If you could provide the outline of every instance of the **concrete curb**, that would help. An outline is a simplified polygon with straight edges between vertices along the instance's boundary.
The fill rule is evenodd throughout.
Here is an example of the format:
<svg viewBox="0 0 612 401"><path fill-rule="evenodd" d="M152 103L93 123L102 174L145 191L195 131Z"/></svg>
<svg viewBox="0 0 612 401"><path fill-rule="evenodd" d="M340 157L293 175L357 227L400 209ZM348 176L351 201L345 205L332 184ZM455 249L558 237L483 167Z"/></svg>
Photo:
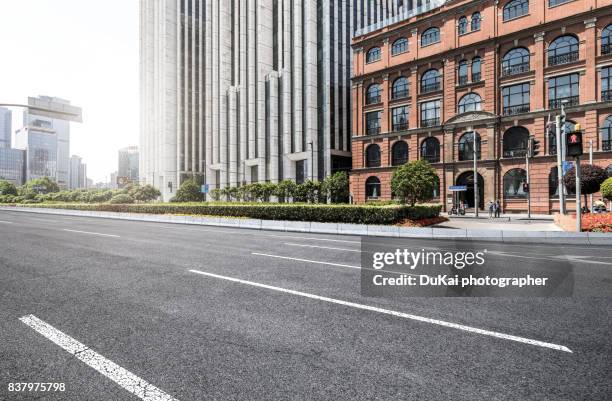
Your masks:
<svg viewBox="0 0 612 401"><path fill-rule="evenodd" d="M406 238L460 240L464 241L471 240L513 243L537 242L560 245L564 244L579 245L612 245L612 234L600 233L543 232L527 231L478 230L466 229L416 228L376 225L370 225L292 221L280 221L236 218L187 216L177 215L163 215L93 211L82 211L76 210L3 206L0 210L33 213L102 218L179 224L198 225L289 232L349 235Z"/></svg>

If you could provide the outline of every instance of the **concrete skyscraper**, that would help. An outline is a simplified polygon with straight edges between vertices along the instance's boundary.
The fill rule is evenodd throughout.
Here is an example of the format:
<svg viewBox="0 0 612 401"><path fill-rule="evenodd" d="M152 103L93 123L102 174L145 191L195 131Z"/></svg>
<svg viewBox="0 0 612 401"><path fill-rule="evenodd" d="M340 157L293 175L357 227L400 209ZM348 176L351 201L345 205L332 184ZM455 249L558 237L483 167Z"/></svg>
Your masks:
<svg viewBox="0 0 612 401"><path fill-rule="evenodd" d="M87 187L87 169L86 164L84 164L81 157L76 155L72 155L70 159L70 189L79 189Z"/></svg>
<svg viewBox="0 0 612 401"><path fill-rule="evenodd" d="M352 65L350 43L353 30L353 2L349 0L304 1L300 0L166 0L152 1L140 0L141 52L141 177L162 191L164 199L171 197L184 179L194 176L200 182L219 188L254 182L277 182L286 178L302 181L309 178L320 179L334 171L350 167L351 96L350 83Z"/></svg>
<svg viewBox="0 0 612 401"><path fill-rule="evenodd" d="M0 148L11 148L12 124L12 112L8 109L0 107Z"/></svg>
<svg viewBox="0 0 612 401"><path fill-rule="evenodd" d="M122 187L128 184L139 184L140 180L139 167L139 149L135 146L130 146L125 148L120 149L118 153L118 169L117 178L121 183Z"/></svg>

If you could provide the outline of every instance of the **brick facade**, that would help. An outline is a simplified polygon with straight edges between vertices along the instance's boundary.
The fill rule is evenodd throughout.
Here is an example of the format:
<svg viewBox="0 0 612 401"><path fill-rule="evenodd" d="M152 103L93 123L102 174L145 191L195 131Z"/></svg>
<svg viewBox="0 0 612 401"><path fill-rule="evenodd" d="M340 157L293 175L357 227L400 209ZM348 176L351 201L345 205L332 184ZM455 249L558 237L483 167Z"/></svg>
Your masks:
<svg viewBox="0 0 612 401"><path fill-rule="evenodd" d="M612 123L611 86L604 85L604 75L612 70L612 51L605 43L612 43L612 0L575 0L549 7L549 0L528 1L528 13L504 20L504 8L509 1L485 1L448 1L444 6L354 39L353 114L351 191L356 202L365 202L368 197L365 181L374 176L380 181L377 199L392 199L390 182L393 171L392 146L397 141L407 141L409 161L422 158L421 145L430 137L439 140L439 161L432 160L440 179L440 188L437 200L449 208L449 185L465 184L466 173L471 188L473 161L462 156L461 138L465 133L476 132L481 138L481 156L478 162L478 171L483 183L481 205L498 198L507 212L524 212L527 208L527 197L517 185L518 179L509 180L516 173L520 178L527 162L516 139L532 136L540 142L539 154L530 161L530 197L533 213L552 213L560 207L550 183L552 170L556 165L555 151L546 130L548 121L558 114L561 99L567 99L567 120L582 126L587 152L589 140L593 143L593 163L605 168L612 165L611 129L606 129L606 119ZM393 127L393 108L406 105L409 109L407 126ZM380 166L367 167L366 150L372 143L380 146ZM408 79L408 97L393 98L393 83L400 77ZM366 93L371 84L381 84L381 102L366 105ZM366 130L366 112L382 111L379 130ZM439 120L429 118L435 114L421 115L422 102L439 101ZM421 34L432 27L439 28L439 41L423 47ZM423 85L423 75L432 68L439 71L439 87ZM509 62L508 52L518 48L526 49L527 63ZM393 43L400 38L408 38L408 51L392 55ZM460 99L469 94L481 103L464 106L467 111L459 110ZM380 59L366 63L368 50L380 48ZM467 33L459 34L458 24L462 15L468 19ZM480 29L471 30L474 13L481 13ZM513 93L511 102L504 103L504 94ZM581 161L588 164L588 154ZM481 75L477 76L479 59ZM568 45L560 37L568 37ZM504 191L504 177L508 183Z"/></svg>

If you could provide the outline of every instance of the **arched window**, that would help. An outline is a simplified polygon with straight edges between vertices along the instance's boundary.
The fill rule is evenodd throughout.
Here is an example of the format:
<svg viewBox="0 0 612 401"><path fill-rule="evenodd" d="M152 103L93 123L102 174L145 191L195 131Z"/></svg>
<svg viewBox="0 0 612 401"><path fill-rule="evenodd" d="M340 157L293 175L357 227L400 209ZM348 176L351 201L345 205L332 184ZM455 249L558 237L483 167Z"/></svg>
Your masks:
<svg viewBox="0 0 612 401"><path fill-rule="evenodd" d="M612 164L610 164L606 169L606 170L608 177L612 177Z"/></svg>
<svg viewBox="0 0 612 401"><path fill-rule="evenodd" d="M503 11L503 20L506 21L523 16L528 14L529 10L529 0L511 0L504 6Z"/></svg>
<svg viewBox="0 0 612 401"><path fill-rule="evenodd" d="M463 16L459 18L458 23L458 34L461 35L467 33L468 21L466 17L464 16Z"/></svg>
<svg viewBox="0 0 612 401"><path fill-rule="evenodd" d="M398 78L393 82L392 91L392 99L399 99L408 97L409 93L409 80L405 77L402 76Z"/></svg>
<svg viewBox="0 0 612 401"><path fill-rule="evenodd" d="M481 111L482 100L480 96L476 93L472 92L465 95L459 100L458 107L458 115L466 112L475 111Z"/></svg>
<svg viewBox="0 0 612 401"><path fill-rule="evenodd" d="M472 14L471 21L471 31L476 31L480 30L481 26L481 14L478 12L476 12Z"/></svg>
<svg viewBox="0 0 612 401"><path fill-rule="evenodd" d="M428 161L430 163L438 163L440 160L440 144L437 138L433 137L427 137L421 144L421 159Z"/></svg>
<svg viewBox="0 0 612 401"><path fill-rule="evenodd" d="M392 55L396 55L407 52L408 50L408 40L405 38L398 38L392 45Z"/></svg>
<svg viewBox="0 0 612 401"><path fill-rule="evenodd" d="M517 157L524 157L527 152L529 137L529 132L526 128L519 126L509 128L504 134L503 139L503 156L508 158Z"/></svg>
<svg viewBox="0 0 612 401"><path fill-rule="evenodd" d="M559 196L558 185L559 187L558 174L558 169L555 165L555 167L551 167L549 175L549 194L550 198L558 198ZM565 194L569 196L575 196L575 191L571 191L564 185L565 190Z"/></svg>
<svg viewBox="0 0 612 401"><path fill-rule="evenodd" d="M366 94L366 102L365 102L367 105L372 104L377 104L381 102L381 98L382 88L380 84L374 84L370 85L367 89Z"/></svg>
<svg viewBox="0 0 612 401"><path fill-rule="evenodd" d="M423 74L421 78L421 93L426 93L436 91L440 89L440 75L437 69L430 69Z"/></svg>
<svg viewBox="0 0 612 401"><path fill-rule="evenodd" d="M502 59L502 76L509 76L524 73L530 71L530 53L526 48L518 47L512 49L505 54Z"/></svg>
<svg viewBox="0 0 612 401"><path fill-rule="evenodd" d="M612 151L612 116L608 116L605 121L601 130L602 144L602 151Z"/></svg>
<svg viewBox="0 0 612 401"><path fill-rule="evenodd" d="M477 160L481 158L481 143L480 134L472 132L467 132L460 138L459 143L458 149L459 155L459 161L473 160L474 154L474 137L475 135L477 151L476 156Z"/></svg>
<svg viewBox="0 0 612 401"><path fill-rule="evenodd" d="M524 169L516 168L510 170L505 174L503 178L503 182L504 198L507 199L526 198L527 196L523 189L523 185L527 180L526 172Z"/></svg>
<svg viewBox="0 0 612 401"><path fill-rule="evenodd" d="M612 24L611 24L607 26L602 30L601 41L601 55L607 55L612 54Z"/></svg>
<svg viewBox="0 0 612 401"><path fill-rule="evenodd" d="M408 160L408 144L404 141L396 141L392 147L392 166L397 166L405 164Z"/></svg>
<svg viewBox="0 0 612 401"><path fill-rule="evenodd" d="M369 199L378 199L380 196L381 189L381 185L380 181L377 177L374 176L370 177L366 180L366 198Z"/></svg>
<svg viewBox="0 0 612 401"><path fill-rule="evenodd" d="M579 56L579 43L577 37L570 35L565 35L557 38L549 45L548 52L548 65L551 66L570 63L578 60Z"/></svg>
<svg viewBox="0 0 612 401"><path fill-rule="evenodd" d="M468 80L468 64L466 60L461 60L458 65L457 71L458 77L458 83L459 85L463 85L467 84Z"/></svg>
<svg viewBox="0 0 612 401"><path fill-rule="evenodd" d="M439 28L435 27L431 27L423 32L421 36L421 47L427 46L440 41L440 32Z"/></svg>
<svg viewBox="0 0 612 401"><path fill-rule="evenodd" d="M380 167L381 163L381 153L380 148L377 144L372 144L367 147L366 152L366 167Z"/></svg>
<svg viewBox="0 0 612 401"><path fill-rule="evenodd" d="M368 50L368 51L366 55L366 63L370 63L375 62L381 59L381 49L378 47L373 47Z"/></svg>
<svg viewBox="0 0 612 401"><path fill-rule="evenodd" d="M481 81L482 75L482 62L480 57L474 57L472 60L472 82L477 82Z"/></svg>

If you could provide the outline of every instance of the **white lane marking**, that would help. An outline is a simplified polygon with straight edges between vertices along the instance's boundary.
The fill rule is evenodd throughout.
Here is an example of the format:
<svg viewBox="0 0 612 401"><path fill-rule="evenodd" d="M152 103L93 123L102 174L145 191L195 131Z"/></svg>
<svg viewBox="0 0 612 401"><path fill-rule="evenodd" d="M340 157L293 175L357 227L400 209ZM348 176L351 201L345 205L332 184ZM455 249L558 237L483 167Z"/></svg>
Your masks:
<svg viewBox="0 0 612 401"><path fill-rule="evenodd" d="M307 298L355 308L389 315L441 326L458 330L522 343L566 352L573 353L570 349L562 345L535 340L503 333L486 330L470 326L449 322L391 310L332 298L325 297L303 292L273 286L244 280L191 269L189 271L193 273L247 285L277 291Z"/></svg>
<svg viewBox="0 0 612 401"><path fill-rule="evenodd" d="M85 234L102 236L109 237L113 237L117 238L121 237L119 235L107 234L92 232L75 230L67 229L63 229L63 231L78 233Z"/></svg>
<svg viewBox="0 0 612 401"><path fill-rule="evenodd" d="M335 250L352 252L361 253L362 251L360 250L344 248L330 247L321 246L304 244L290 243L284 243L284 245L300 247L314 248L323 249Z"/></svg>
<svg viewBox="0 0 612 401"><path fill-rule="evenodd" d="M340 264L328 262L310 260L283 256L275 255L260 253L254 253L253 251L252 255L262 256L282 259L291 260L310 263L326 265L334 266L351 268L356 269L361 269L361 267L352 265Z"/></svg>
<svg viewBox="0 0 612 401"><path fill-rule="evenodd" d="M76 340L33 315L28 315L18 319L60 347L103 375L112 380L129 392L146 401L179 401L161 390L94 351Z"/></svg>
<svg viewBox="0 0 612 401"><path fill-rule="evenodd" d="M14 224L14 222L6 221L0 221L0 223L5 224Z"/></svg>

